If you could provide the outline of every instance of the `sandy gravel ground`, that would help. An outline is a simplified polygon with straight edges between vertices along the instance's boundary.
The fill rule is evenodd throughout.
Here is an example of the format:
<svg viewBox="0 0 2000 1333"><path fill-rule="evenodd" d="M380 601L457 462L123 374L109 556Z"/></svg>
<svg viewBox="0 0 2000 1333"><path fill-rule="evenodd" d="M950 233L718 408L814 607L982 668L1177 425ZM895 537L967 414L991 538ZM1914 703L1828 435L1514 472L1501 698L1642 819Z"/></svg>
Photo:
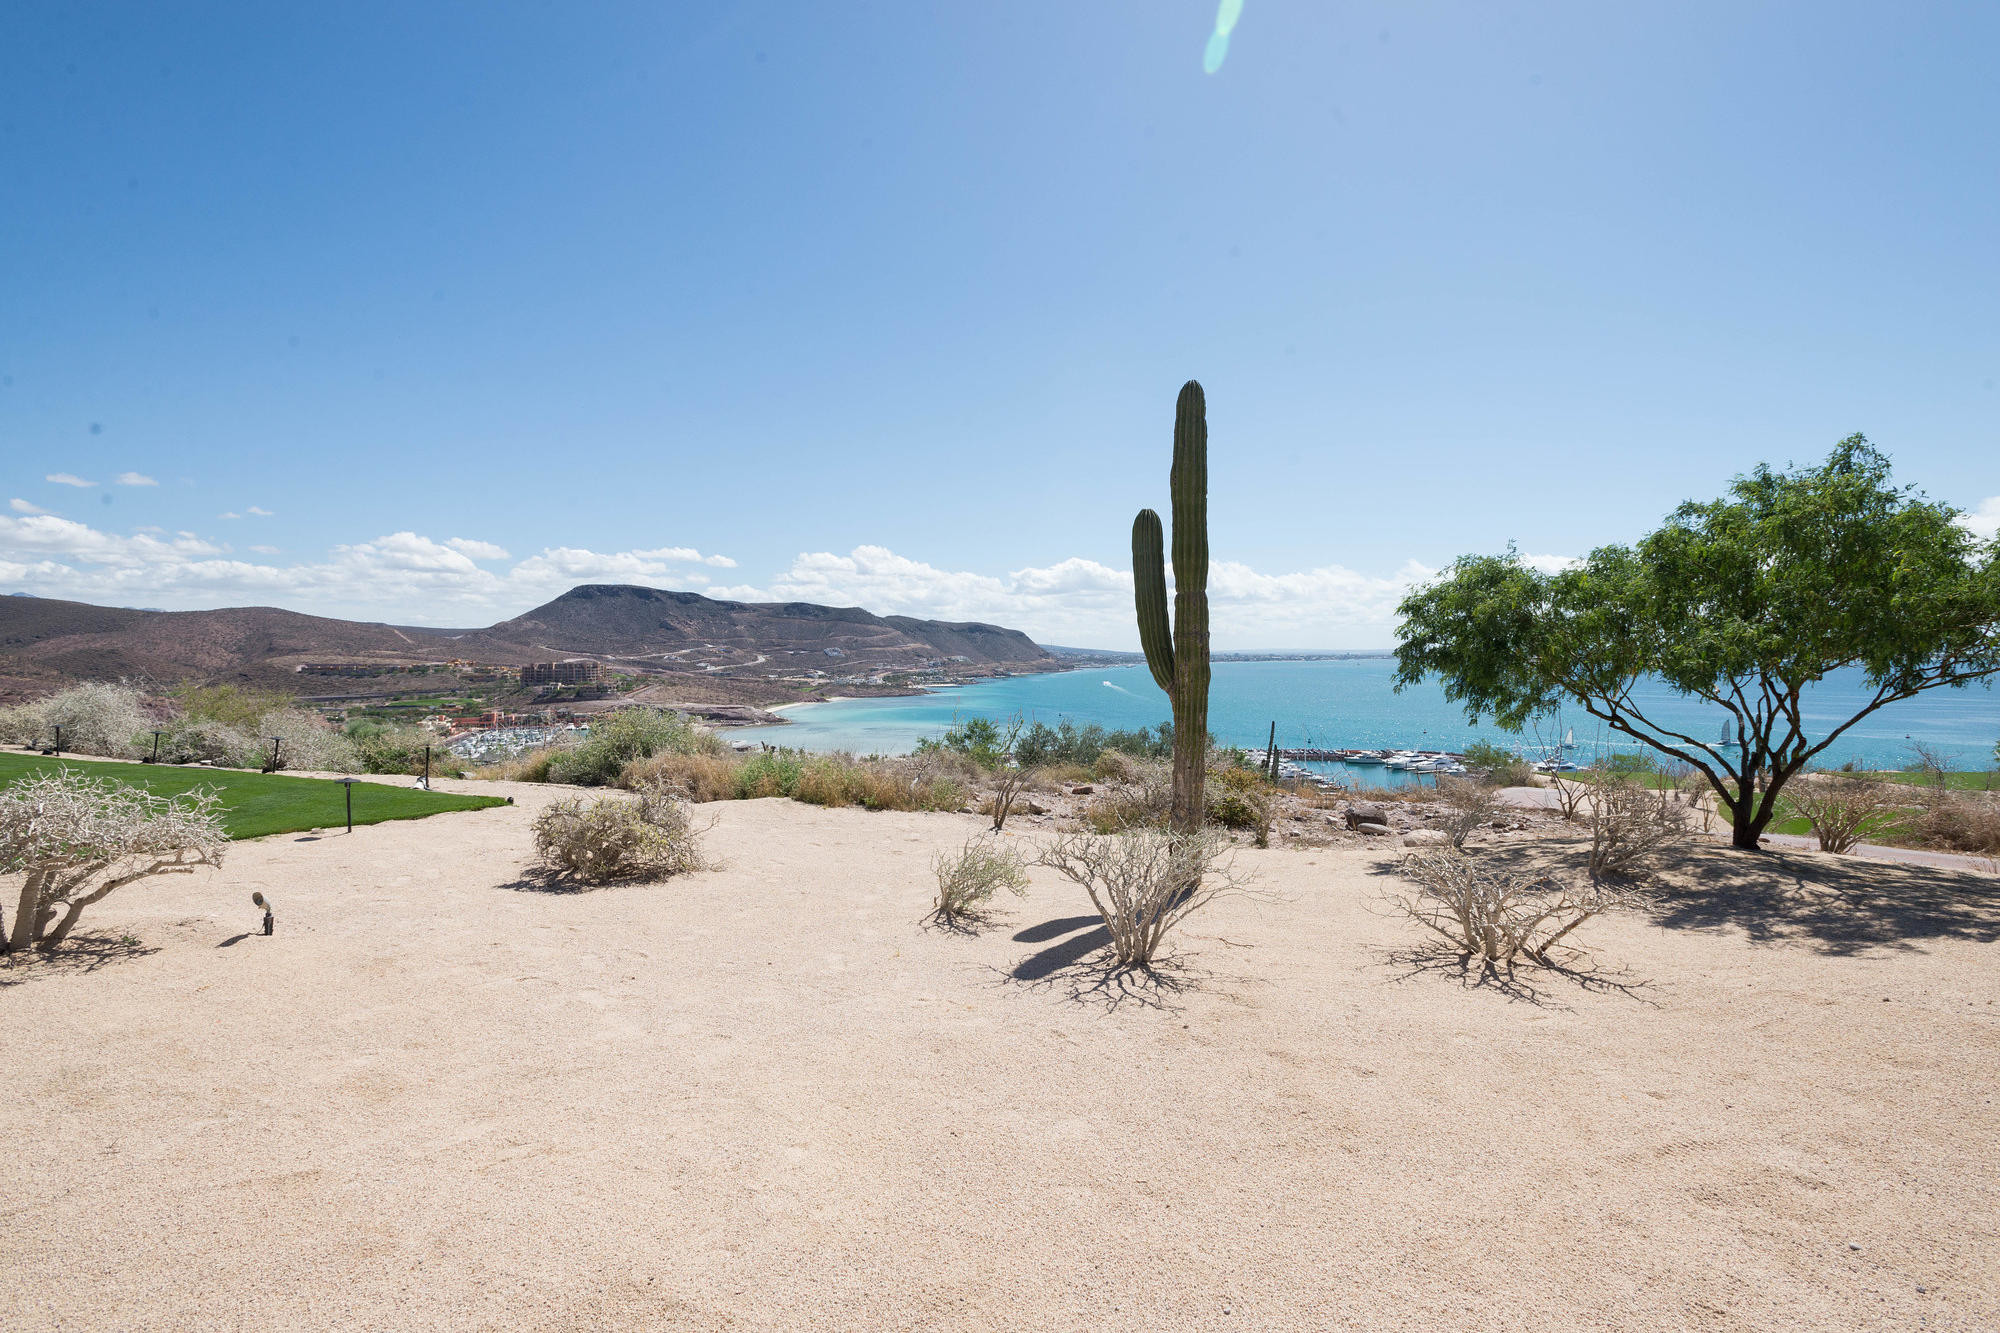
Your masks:
<svg viewBox="0 0 2000 1333"><path fill-rule="evenodd" d="M2000 1314L2000 881L1931 869L1705 853L1659 906L1587 927L1597 980L1536 975L1532 995L1465 983L1448 962L1411 956L1417 930L1375 906L1389 850L1303 849L1245 853L1275 900L1224 903L1186 933L1175 989L1119 991L1076 962L1095 942L1081 893L1042 872L1002 926L973 937L923 930L931 852L976 830L972 817L823 811L775 800L713 807L725 869L669 884L551 895L525 883L528 815L547 790L515 787L521 806L238 846L222 872L125 891L85 920L96 931L68 963L0 967L9 1149L0 1159L0 1328L27 1329L1068 1329L1994 1329ZM276 899L278 934L254 936L253 887Z"/></svg>

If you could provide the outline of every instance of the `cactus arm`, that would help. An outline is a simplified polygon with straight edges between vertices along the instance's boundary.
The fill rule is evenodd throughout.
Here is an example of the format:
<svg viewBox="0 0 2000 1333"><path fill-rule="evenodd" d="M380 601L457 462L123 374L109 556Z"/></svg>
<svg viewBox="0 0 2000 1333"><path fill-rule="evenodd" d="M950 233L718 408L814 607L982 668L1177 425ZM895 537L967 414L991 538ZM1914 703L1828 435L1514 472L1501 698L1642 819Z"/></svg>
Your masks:
<svg viewBox="0 0 2000 1333"><path fill-rule="evenodd" d="M1175 662L1165 585L1165 558L1162 524L1156 511L1144 508L1135 519L1132 534L1136 611L1141 642L1149 668L1156 682L1171 698L1175 687Z"/></svg>

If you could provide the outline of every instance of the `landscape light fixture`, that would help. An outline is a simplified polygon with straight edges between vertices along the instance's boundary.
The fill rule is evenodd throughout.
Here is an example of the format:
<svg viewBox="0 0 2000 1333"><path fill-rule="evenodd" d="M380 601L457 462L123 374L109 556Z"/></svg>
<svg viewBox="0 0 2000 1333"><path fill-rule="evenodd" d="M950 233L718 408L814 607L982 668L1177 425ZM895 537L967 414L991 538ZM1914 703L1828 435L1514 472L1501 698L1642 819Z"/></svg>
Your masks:
<svg viewBox="0 0 2000 1333"><path fill-rule="evenodd" d="M264 913L262 925L262 935L271 936L274 932L274 917L270 903L259 890L253 893L252 898L254 905L263 909Z"/></svg>
<svg viewBox="0 0 2000 1333"><path fill-rule="evenodd" d="M353 827L352 810L352 788L359 779L352 777L343 777L334 779L346 788L346 830L350 835Z"/></svg>
<svg viewBox="0 0 2000 1333"><path fill-rule="evenodd" d="M281 770L281 737L272 737L273 747L270 761L263 771L267 773L274 773Z"/></svg>
<svg viewBox="0 0 2000 1333"><path fill-rule="evenodd" d="M159 762L159 753L160 739L163 733L158 730L152 732L153 740L153 750L151 756L141 761L150 764Z"/></svg>
<svg viewBox="0 0 2000 1333"><path fill-rule="evenodd" d="M62 741L62 725L57 723L54 727L54 735L51 747L41 752L45 755L60 756L63 750Z"/></svg>

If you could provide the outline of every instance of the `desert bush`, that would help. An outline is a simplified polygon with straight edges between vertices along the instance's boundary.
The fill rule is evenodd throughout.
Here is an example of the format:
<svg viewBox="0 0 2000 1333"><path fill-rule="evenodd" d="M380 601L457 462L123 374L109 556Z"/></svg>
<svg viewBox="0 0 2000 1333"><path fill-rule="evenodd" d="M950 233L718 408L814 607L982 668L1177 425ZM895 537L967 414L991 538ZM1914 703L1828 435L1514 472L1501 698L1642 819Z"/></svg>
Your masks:
<svg viewBox="0 0 2000 1333"><path fill-rule="evenodd" d="M1134 780L1139 770L1139 763L1120 750L1108 749L1100 753L1092 764L1091 774L1094 780L1101 782L1128 782Z"/></svg>
<svg viewBox="0 0 2000 1333"><path fill-rule="evenodd" d="M551 781L550 773L555 761L575 747L559 744L524 752L509 758L496 760L469 770L469 775L482 780L545 783Z"/></svg>
<svg viewBox="0 0 2000 1333"><path fill-rule="evenodd" d="M1929 794L1915 820L1915 831L1926 846L1964 853L1989 855L2000 854L2000 804L1985 795L1935 792Z"/></svg>
<svg viewBox="0 0 2000 1333"><path fill-rule="evenodd" d="M714 735L699 730L685 715L650 708L629 708L598 715L592 722L587 739L555 756L548 769L548 781L588 787L614 784L624 766L631 761L665 753L726 755L727 747Z"/></svg>
<svg viewBox="0 0 2000 1333"><path fill-rule="evenodd" d="M620 771L617 786L633 791L647 785L661 785L694 802L701 803L735 799L742 760L733 755L689 754L667 753L629 761Z"/></svg>
<svg viewBox="0 0 2000 1333"><path fill-rule="evenodd" d="M1941 792L1947 787L1951 770L1950 761L1939 747L1921 741L1912 741L1907 748L1911 751L1912 758L1903 771L1916 775L1923 784Z"/></svg>
<svg viewBox="0 0 2000 1333"><path fill-rule="evenodd" d="M1532 784L1534 771L1531 765L1518 754L1487 741L1477 741L1467 746L1463 754L1463 761L1475 780L1491 787L1525 786Z"/></svg>
<svg viewBox="0 0 2000 1333"><path fill-rule="evenodd" d="M175 764L203 763L231 767L250 767L258 748L255 740L248 734L217 720L203 717L183 716L162 727L159 750L160 761Z"/></svg>
<svg viewBox="0 0 2000 1333"><path fill-rule="evenodd" d="M1866 838L1893 827L1908 796L1885 784L1838 774L1807 774L1796 778L1784 788L1784 806L1787 812L1805 818L1822 851L1844 854Z"/></svg>
<svg viewBox="0 0 2000 1333"><path fill-rule="evenodd" d="M1084 812L1085 822L1098 834L1110 834L1133 828L1164 826L1171 809L1172 794L1170 769L1164 763L1135 764L1133 778L1129 783L1092 801Z"/></svg>
<svg viewBox="0 0 2000 1333"><path fill-rule="evenodd" d="M0 931L8 952L31 948L47 952L62 944L85 909L119 888L147 877L220 864L227 846L215 793L199 789L168 799L116 781L92 779L76 769L65 768L28 776L0 790L0 873L23 877L11 932Z"/></svg>
<svg viewBox="0 0 2000 1333"><path fill-rule="evenodd" d="M1443 938L1463 956L1477 957L1496 967L1509 967L1521 956L1547 965L1551 949L1584 922L1624 899L1596 879L1581 885L1484 864L1459 852L1413 853L1401 865L1410 889L1389 891L1391 905Z"/></svg>
<svg viewBox="0 0 2000 1333"><path fill-rule="evenodd" d="M737 799L753 799L792 795L805 766L807 756L798 751L779 749L753 755L737 770Z"/></svg>
<svg viewBox="0 0 2000 1333"><path fill-rule="evenodd" d="M932 862L938 885L933 918L950 925L984 918L996 893L1003 888L1018 896L1024 896L1029 879L1018 851L992 838L976 837L967 841L957 852L940 852Z"/></svg>
<svg viewBox="0 0 2000 1333"><path fill-rule="evenodd" d="M48 746L58 726L62 729L62 749L74 753L119 758L138 758L137 737L146 733L150 744L151 719L139 690L127 683L88 682L0 712L0 735L13 744Z"/></svg>
<svg viewBox="0 0 2000 1333"><path fill-rule="evenodd" d="M1688 811L1674 793L1644 789L1626 782L1608 781L1593 785L1588 799L1592 837L1588 866L1592 878L1637 876L1651 868L1660 857L1688 838Z"/></svg>
<svg viewBox="0 0 2000 1333"><path fill-rule="evenodd" d="M190 682L183 682L168 692L180 714L184 717L209 720L252 736L263 732L262 722L266 715L293 707L295 701L291 695L233 684L196 685Z"/></svg>
<svg viewBox="0 0 2000 1333"><path fill-rule="evenodd" d="M1168 934L1183 920L1222 896L1243 891L1246 882L1226 859L1232 846L1226 834L1207 828L1191 834L1178 834L1154 827L1139 827L1107 835L1070 831L1060 833L1042 851L1037 862L1062 874L1085 889L1111 937L1114 960L1120 969L1149 969Z"/></svg>
<svg viewBox="0 0 2000 1333"><path fill-rule="evenodd" d="M1557 811L1566 822L1580 822L1583 817L1591 796L1596 790L1595 784L1583 780L1576 774L1554 773L1550 775L1549 788L1555 796Z"/></svg>
<svg viewBox="0 0 2000 1333"><path fill-rule="evenodd" d="M1217 766L1207 769L1205 787L1205 808L1207 821L1232 829L1253 831L1259 847L1268 846L1276 790L1260 771L1242 766Z"/></svg>
<svg viewBox="0 0 2000 1333"><path fill-rule="evenodd" d="M639 878L658 879L711 867L700 843L706 827L696 827L685 800L661 787L649 786L631 796L571 797L555 801L537 816L532 827L536 854L543 866L559 877L590 883Z"/></svg>
<svg viewBox="0 0 2000 1333"><path fill-rule="evenodd" d="M421 775L425 770L425 752L429 749L429 768L432 776L463 777L466 770L462 760L444 747L436 735L422 727L365 725L348 727L348 737L355 748L360 771L376 774Z"/></svg>
<svg viewBox="0 0 2000 1333"><path fill-rule="evenodd" d="M253 762L260 764L269 761L272 737L278 738L279 763L284 769L349 773L360 771L360 759L354 743L333 728L318 714L298 709L283 709L263 715L257 735L253 735Z"/></svg>
<svg viewBox="0 0 2000 1333"><path fill-rule="evenodd" d="M1436 781L1436 795L1445 809L1442 825L1453 849L1462 850L1470 834L1498 818L1502 811L1495 788L1477 780L1440 775Z"/></svg>

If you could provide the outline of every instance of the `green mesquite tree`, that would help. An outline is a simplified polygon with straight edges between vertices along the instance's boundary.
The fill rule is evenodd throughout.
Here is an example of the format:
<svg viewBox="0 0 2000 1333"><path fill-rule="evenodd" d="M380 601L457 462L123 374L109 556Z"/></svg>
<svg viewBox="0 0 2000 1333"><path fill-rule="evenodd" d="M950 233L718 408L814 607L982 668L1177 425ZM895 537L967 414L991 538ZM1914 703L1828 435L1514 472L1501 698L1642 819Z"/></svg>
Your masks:
<svg viewBox="0 0 2000 1333"><path fill-rule="evenodd" d="M2000 671L2000 538L1983 550L1957 520L1959 511L1890 484L1888 460L1857 434L1841 442L1823 464L1781 473L1764 466L1732 482L1729 498L1685 504L1637 545L1602 547L1577 566L1550 575L1528 568L1515 555L1463 557L1433 583L1408 595L1399 609L1398 690L1434 674L1473 721L1484 713L1511 730L1572 702L1616 731L1694 767L1708 779L1732 823L1734 846L1752 850L1775 814L1783 785L1852 726L1885 705L1940 686L1962 687ZM1636 682L1650 675L1721 710L1735 735L1729 745L1705 741L1647 718L1631 693ZM1803 703L1808 687L1840 668L1859 668L1871 693L1862 708L1845 720L1810 734Z"/></svg>
<svg viewBox="0 0 2000 1333"><path fill-rule="evenodd" d="M1169 625L1161 517L1152 509L1142 509L1135 519L1132 535L1137 620L1146 659L1154 679L1172 702L1174 729L1171 828L1190 834L1203 826L1210 658L1207 596L1208 550L1206 514L1207 478L1205 400L1201 384L1190 379L1181 389L1177 403L1170 485L1173 519L1174 614Z"/></svg>

